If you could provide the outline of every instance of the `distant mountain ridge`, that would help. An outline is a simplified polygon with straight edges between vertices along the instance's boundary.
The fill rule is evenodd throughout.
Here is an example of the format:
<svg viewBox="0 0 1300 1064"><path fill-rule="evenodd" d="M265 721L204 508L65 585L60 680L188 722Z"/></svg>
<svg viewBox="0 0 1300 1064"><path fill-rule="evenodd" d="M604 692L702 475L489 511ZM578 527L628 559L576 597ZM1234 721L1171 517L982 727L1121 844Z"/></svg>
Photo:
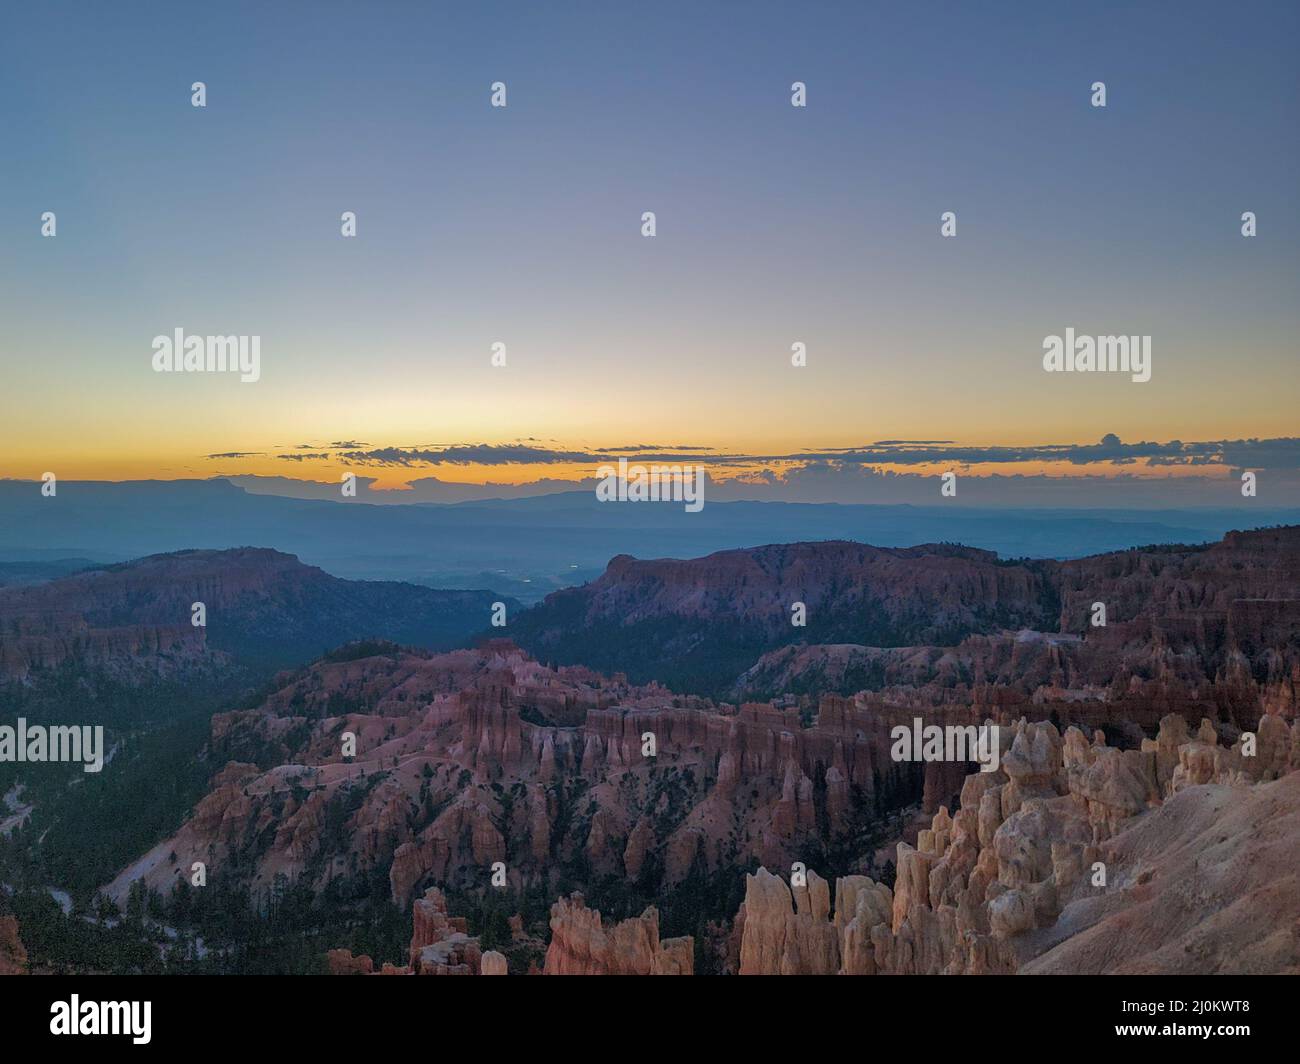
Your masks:
<svg viewBox="0 0 1300 1064"><path fill-rule="evenodd" d="M600 504L591 493L559 493L526 499L419 505L374 505L358 499L304 499L252 494L223 479L108 483L59 481L57 497L45 498L33 482L0 481L0 561L24 557L37 547L79 554L100 563L189 548L228 549L252 543L272 545L344 579L394 579L443 588L480 587L484 572L494 576L489 586L531 603L558 589L595 578L613 556L695 558L719 551L777 543L848 540L895 548L936 541L957 541L1012 557L1074 557L1144 544L1213 541L1240 524L1300 523L1300 510L1264 509L1253 504L1204 510L1088 510L983 508L968 501L952 505L855 505L709 501L698 514L671 504Z"/></svg>
<svg viewBox="0 0 1300 1064"><path fill-rule="evenodd" d="M1099 676L1139 646L1158 656L1165 647L1191 646L1212 669L1281 670L1270 682L1281 682L1293 655L1285 653L1300 627L1300 526L1229 533L1220 543L1202 546L1158 546L1070 560L1000 560L992 553L944 544L897 549L842 542L792 544L724 552L688 561L615 558L601 577L586 585L554 593L511 625L510 636L541 660L624 673L635 683L655 679L674 689L720 697L749 697L799 689L799 668L816 668L817 688L848 692L891 682L923 686L947 674L949 683L968 682L1015 659L1014 670L1045 683L1062 662L1098 660L1093 672ZM1075 653L1048 642L996 648L989 639L1022 630L1087 639L1088 648ZM986 640L963 657L941 652L973 638ZM1091 625L1094 602L1108 611L1104 628ZM796 602L806 609L806 626L792 624ZM1043 659L1030 669L1027 653Z"/></svg>
<svg viewBox="0 0 1300 1064"><path fill-rule="evenodd" d="M343 643L363 638L380 638L432 649L447 649L488 626L495 594L489 591L446 591L399 583L342 580L277 550L249 547L223 551L188 550L97 568L35 586L0 588L0 676L18 680L65 663L174 672L221 655L245 664L281 666L309 660ZM191 609L196 601L205 605L206 627L193 626Z"/></svg>
<svg viewBox="0 0 1300 1064"><path fill-rule="evenodd" d="M0 562L0 586L18 586L38 584L77 572L97 567L97 563L91 559L74 557L39 560L13 560Z"/></svg>

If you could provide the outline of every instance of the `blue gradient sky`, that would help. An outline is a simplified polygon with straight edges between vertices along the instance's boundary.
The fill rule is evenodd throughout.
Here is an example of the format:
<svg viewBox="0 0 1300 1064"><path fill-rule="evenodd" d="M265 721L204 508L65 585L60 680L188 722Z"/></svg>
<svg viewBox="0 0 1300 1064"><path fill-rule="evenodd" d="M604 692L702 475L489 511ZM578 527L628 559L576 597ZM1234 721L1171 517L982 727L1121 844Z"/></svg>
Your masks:
<svg viewBox="0 0 1300 1064"><path fill-rule="evenodd" d="M1296 424L1300 257L1297 206L1300 21L1296 4L861 4L451 5L363 4L59 4L7 11L0 43L0 331L7 427L0 476L177 476L249 471L335 479L333 464L284 463L273 454L302 442L358 439L380 446L537 441L575 448L667 441L768 454L897 438L984 444L1094 442L1110 431L1127 441L1292 436ZM1041 338L1065 328L1153 335L1153 381L1043 374ZM261 382L151 372L150 338L180 326L193 333L259 333L264 340ZM265 450L267 456L214 466L205 453ZM359 213L358 239L338 236L342 210ZM941 211L958 212L958 238L938 237ZM508 83L509 108L487 106L492 81ZM509 368L488 367L492 341L509 344ZM789 107L791 81L808 82L809 107ZM1260 236L1239 236L1241 211L1258 213ZM58 238L39 237L43 210L58 212ZM1088 106L1092 81L1107 82L1109 107ZM809 367L789 367L792 341L808 343ZM659 236L639 236L641 211L657 211ZM208 108L188 105L192 81L208 83ZM504 469L493 480L542 475L538 469ZM437 476L474 477L482 470L432 468Z"/></svg>

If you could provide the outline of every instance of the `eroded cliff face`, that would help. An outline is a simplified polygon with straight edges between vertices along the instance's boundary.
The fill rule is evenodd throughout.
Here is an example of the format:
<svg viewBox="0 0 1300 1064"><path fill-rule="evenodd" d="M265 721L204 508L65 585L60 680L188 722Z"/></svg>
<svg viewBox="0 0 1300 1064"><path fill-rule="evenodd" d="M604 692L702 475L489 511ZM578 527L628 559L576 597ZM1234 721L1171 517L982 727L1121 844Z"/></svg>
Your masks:
<svg viewBox="0 0 1300 1064"><path fill-rule="evenodd" d="M332 878L388 866L393 899L404 905L430 882L483 887L494 863L504 863L512 886L549 881L565 865L636 880L647 872L673 885L698 868L714 870L761 861L775 863L853 830L874 813L876 789L906 777L919 796L924 773L895 766L888 756L890 721L905 716L844 698L824 698L814 719L801 719L799 706L766 703L728 706L602 677L585 669L547 669L506 643L437 656L408 652L316 664L270 696L260 708L214 717L212 751L229 762L181 830L122 873L107 892L122 898L135 877L164 891L197 860L248 882L270 883L278 875L323 886ZM933 770L932 801L960 785L961 774ZM344 757L343 735L356 735L356 758Z"/></svg>
<svg viewBox="0 0 1300 1064"><path fill-rule="evenodd" d="M627 626L666 615L712 619L722 612L737 624L753 621L775 635L789 627L789 603L802 600L812 613L821 610L858 613L863 624L867 605L879 607L882 621L919 633L936 633L993 622L1001 626L1040 626L1051 617L1044 609L1044 570L1021 564L1000 564L994 553L955 545L932 544L907 548L878 548L851 541L785 544L726 551L696 559L637 560L625 555L615 557L600 578L581 589L582 623L606 618Z"/></svg>
<svg viewBox="0 0 1300 1064"><path fill-rule="evenodd" d="M1022 717L1073 720L1086 732L1107 728L1134 747L1097 756L1131 768L1146 728L1155 731L1157 710L1172 702L1182 714L1211 711L1229 736L1240 713L1218 713L1211 687L1189 699L1013 699L997 684L981 688L982 699L928 701L918 693L892 702L875 693L822 697L813 712L796 702L723 705L601 677L585 669L547 669L506 643L435 656L406 652L316 664L271 695L261 707L214 717L212 751L230 760L181 830L128 868L107 889L120 901L136 877L165 892L196 861L248 884L273 882L277 875L323 888L330 880L387 868L393 900L405 906L428 884L484 887L494 865L503 864L511 887L554 886L564 868L672 887L694 872L817 861L832 845L860 857L877 844L868 837L885 812L914 803L930 815L972 786L968 763L897 764L890 756L892 727L920 717L928 724L998 723L1005 731ZM356 736L356 757L344 757L343 737Z"/></svg>
<svg viewBox="0 0 1300 1064"><path fill-rule="evenodd" d="M806 885L791 889L764 869L748 877L745 901L735 923L740 934L739 971L743 974L968 974L1028 972L1286 972L1300 967L1300 771L1300 726L1266 715L1254 734L1254 754L1245 736L1225 748L1208 720L1192 735L1181 717L1170 716L1140 749L1118 750L1071 727L1063 737L1051 723L1021 721L1013 731L999 772L967 776L956 817L942 807L914 846L899 842L894 889L855 875L837 880L833 911L826 882L809 870Z"/></svg>
<svg viewBox="0 0 1300 1064"><path fill-rule="evenodd" d="M1001 563L993 553L944 543L893 549L840 541L776 545L720 552L703 558L644 560L616 556L601 577L586 586L559 591L522 616L512 630L518 643L541 658L566 663L581 663L643 679L676 680L680 689L720 695L763 651L785 643L864 643L873 645L952 644L969 633L1024 627L1038 629L1055 624L1056 605L1048 570L1018 563ZM793 603L803 603L807 626L791 627Z"/></svg>
<svg viewBox="0 0 1300 1064"><path fill-rule="evenodd" d="M860 874L839 877L832 886L812 869L800 869L792 885L761 867L746 878L745 898L734 921L728 970L744 975L1107 973L1300 973L1300 727L1270 716L1231 746L1222 745L1208 720L1194 733L1172 715L1140 749L1119 750L1072 727L1062 736L1050 723L1019 721L1007 738L999 771L967 776L956 816L941 808L913 846L899 842L894 889ZM689 937L660 939L657 909L605 927L600 913L575 894L552 905L544 975L693 975L695 942ZM505 957L482 952L462 919L448 916L443 892L433 887L415 904L408 966L385 965L379 974L506 974ZM336 950L328 958L334 974L372 974L371 959Z"/></svg>
<svg viewBox="0 0 1300 1064"><path fill-rule="evenodd" d="M1232 533L1208 546L1142 548L1069 561L1000 561L990 553L946 544L887 550L853 543L805 543L729 551L688 561L615 558L598 581L554 594L522 618L516 632L522 645L543 657L663 678L663 669L690 660L692 668L679 671L682 690L707 689L739 702L772 694L877 691L888 701L1096 702L1117 721L1142 711L1146 728L1171 711L1199 720L1213 701L1214 718L1228 713L1244 728L1264 709L1293 718L1300 702L1300 527ZM791 626L791 605L799 601L807 608L807 627ZM1093 627L1094 603L1105 604L1106 626Z"/></svg>

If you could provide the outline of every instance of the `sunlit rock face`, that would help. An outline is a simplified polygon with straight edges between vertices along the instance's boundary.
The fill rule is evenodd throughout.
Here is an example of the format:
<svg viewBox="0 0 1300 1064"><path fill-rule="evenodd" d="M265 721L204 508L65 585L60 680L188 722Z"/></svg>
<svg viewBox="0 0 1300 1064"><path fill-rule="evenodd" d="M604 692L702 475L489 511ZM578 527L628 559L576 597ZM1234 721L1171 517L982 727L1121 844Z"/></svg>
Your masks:
<svg viewBox="0 0 1300 1064"><path fill-rule="evenodd" d="M824 881L809 870L805 886L793 890L763 869L750 878L737 926L741 928L740 974L973 974L1027 972L1121 973L1300 972L1300 942L1294 933L1300 914L1300 726L1266 716L1252 735L1228 747L1216 744L1209 721L1192 737L1181 717L1170 716L1141 750L1119 751L1071 727L1062 738L1049 722L1019 722L999 772L967 776L956 817L942 807L914 846L899 842L893 891L861 876L838 880L833 918Z"/></svg>
<svg viewBox="0 0 1300 1064"><path fill-rule="evenodd" d="M544 975L689 975L694 973L693 941L689 936L660 940L658 911L652 906L641 915L604 928L600 912L586 907L581 895L559 900L551 909L551 938L546 954Z"/></svg>

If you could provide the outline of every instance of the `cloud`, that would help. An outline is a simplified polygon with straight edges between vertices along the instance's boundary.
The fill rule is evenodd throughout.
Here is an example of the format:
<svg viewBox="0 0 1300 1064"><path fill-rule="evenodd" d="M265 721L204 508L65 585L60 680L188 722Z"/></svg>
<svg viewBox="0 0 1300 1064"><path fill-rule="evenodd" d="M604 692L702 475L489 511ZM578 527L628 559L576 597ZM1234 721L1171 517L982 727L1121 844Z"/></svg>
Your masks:
<svg viewBox="0 0 1300 1064"><path fill-rule="evenodd" d="M618 447L604 447L595 449L596 454L607 455L630 454L639 452L670 451L684 452L709 451L708 447L701 445L683 445L637 444Z"/></svg>
<svg viewBox="0 0 1300 1064"><path fill-rule="evenodd" d="M431 448L413 448L387 447L370 450L353 450L342 453L338 457L360 465L409 466L426 465L518 465L591 463L601 460L594 452L558 450L517 444L473 444Z"/></svg>
<svg viewBox="0 0 1300 1064"><path fill-rule="evenodd" d="M698 463L719 469L734 477L754 478L770 468L880 468L918 466L972 467L1023 464L1157 468L1176 466L1300 470L1300 437L1186 442L1180 440L1126 442L1109 432L1096 443L1054 443L1013 446L964 445L939 441L886 441L840 448L821 448L774 454L753 454L719 451L700 445L661 446L647 443L576 450L529 441L502 444L460 443L368 448L344 446L357 441L340 441L333 445L344 449L333 452L321 450L281 454L275 457L292 461L342 461L359 466L410 468L448 466L600 466L621 455L646 463L675 464ZM230 459L259 456L265 452L228 452L205 457Z"/></svg>
<svg viewBox="0 0 1300 1064"><path fill-rule="evenodd" d="M1031 462L1067 462L1074 465L1147 463L1153 465L1183 465L1268 466L1274 468L1300 468L1300 437L1265 440L1210 441L1187 443L1176 440L1163 443L1146 441L1126 443L1110 432L1095 444L1047 444L1010 447L939 445L921 443L889 442L853 448L810 451L784 456L785 461L806 462L828 460L865 465L986 464L1009 464Z"/></svg>

